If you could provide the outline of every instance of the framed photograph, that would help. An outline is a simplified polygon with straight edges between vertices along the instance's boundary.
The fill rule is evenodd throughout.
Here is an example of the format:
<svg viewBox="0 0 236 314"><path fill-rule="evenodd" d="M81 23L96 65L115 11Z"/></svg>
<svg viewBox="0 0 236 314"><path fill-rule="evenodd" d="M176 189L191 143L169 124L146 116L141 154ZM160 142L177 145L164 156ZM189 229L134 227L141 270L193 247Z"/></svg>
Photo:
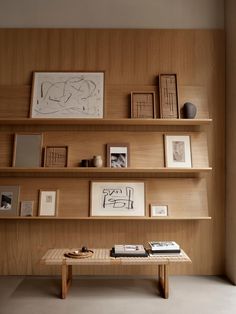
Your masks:
<svg viewBox="0 0 236 314"><path fill-rule="evenodd" d="M159 77L159 86L160 108L160 116L161 118L170 119L175 119L179 118L178 96L177 87L177 75L175 74L160 74Z"/></svg>
<svg viewBox="0 0 236 314"><path fill-rule="evenodd" d="M44 152L44 167L67 167L68 163L68 146L46 146Z"/></svg>
<svg viewBox="0 0 236 314"><path fill-rule="evenodd" d="M116 143L114 144L107 144L107 167L116 168L126 168L130 166L130 161L129 144L127 143Z"/></svg>
<svg viewBox="0 0 236 314"><path fill-rule="evenodd" d="M30 115L31 118L103 118L104 112L104 72L35 72L33 78L33 84Z"/></svg>
<svg viewBox="0 0 236 314"><path fill-rule="evenodd" d="M38 215L41 216L55 216L57 215L58 197L58 190L40 190L39 195L39 208Z"/></svg>
<svg viewBox="0 0 236 314"><path fill-rule="evenodd" d="M27 217L33 216L33 211L34 201L22 201L21 203L21 207L20 216Z"/></svg>
<svg viewBox="0 0 236 314"><path fill-rule="evenodd" d="M100 182L91 182L90 197L90 215L93 216L145 216L145 186L144 182Z"/></svg>
<svg viewBox="0 0 236 314"><path fill-rule="evenodd" d="M151 217L156 217L160 216L160 217L164 216L168 216L168 206L166 205L161 205L151 204L150 207L150 213Z"/></svg>
<svg viewBox="0 0 236 314"><path fill-rule="evenodd" d="M20 189L19 186L0 186L0 217L14 216L18 216L18 211L19 193Z"/></svg>
<svg viewBox="0 0 236 314"><path fill-rule="evenodd" d="M164 136L165 146L165 166L167 167L180 168L191 168L192 166L191 153L191 149L190 136L186 135L166 135Z"/></svg>
<svg viewBox="0 0 236 314"><path fill-rule="evenodd" d="M156 116L156 111L155 96L155 92L131 92L131 118L155 118Z"/></svg>
<svg viewBox="0 0 236 314"><path fill-rule="evenodd" d="M27 168L41 167L42 157L42 134L15 134L14 144L13 157L13 161L12 163L13 167L29 167Z"/></svg>

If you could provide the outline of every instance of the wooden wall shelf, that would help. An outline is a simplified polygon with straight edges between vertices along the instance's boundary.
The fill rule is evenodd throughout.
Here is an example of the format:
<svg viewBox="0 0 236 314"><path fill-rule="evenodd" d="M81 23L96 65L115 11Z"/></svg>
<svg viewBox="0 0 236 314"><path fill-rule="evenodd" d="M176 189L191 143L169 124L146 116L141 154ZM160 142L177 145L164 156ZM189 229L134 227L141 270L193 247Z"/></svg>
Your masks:
<svg viewBox="0 0 236 314"><path fill-rule="evenodd" d="M30 125L28 126L35 125L41 125L39 126L48 125L54 125L65 126L70 125L74 126L79 125L87 125L91 126L93 125L112 126L116 125L121 126L145 126L168 125L206 125L211 123L213 119L133 119L129 118L123 119L74 119L51 119L19 118L13 119L11 118L0 119L0 124L3 125L25 125L23 126Z"/></svg>
<svg viewBox="0 0 236 314"><path fill-rule="evenodd" d="M91 221L98 220L144 220L146 221L171 220L211 220L211 216L203 216L199 217L193 216L194 217L178 216L158 217L40 217L36 216L32 217L26 217L17 216L13 217L0 217L0 219L7 220L93 220Z"/></svg>
<svg viewBox="0 0 236 314"><path fill-rule="evenodd" d="M126 168L119 169L115 168L92 168L94 167L88 168L73 167L61 168L27 168L5 167L0 167L0 177L66 177L70 177L93 178L120 178L127 177L131 178L138 177L143 177L147 178L154 177L196 177L200 175L205 173L209 173L212 169L211 167L201 168L188 168L184 169L180 168Z"/></svg>

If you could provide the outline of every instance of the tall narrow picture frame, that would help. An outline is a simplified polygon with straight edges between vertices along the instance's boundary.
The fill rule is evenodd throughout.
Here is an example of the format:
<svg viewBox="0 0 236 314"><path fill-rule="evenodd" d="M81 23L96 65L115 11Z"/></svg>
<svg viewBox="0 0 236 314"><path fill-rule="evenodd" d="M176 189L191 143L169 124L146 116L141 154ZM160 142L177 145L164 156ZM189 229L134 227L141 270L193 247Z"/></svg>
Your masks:
<svg viewBox="0 0 236 314"><path fill-rule="evenodd" d="M14 140L13 159L12 166L15 167L25 167L30 168L41 167L42 159L42 134L34 134L18 133L20 134L15 134Z"/></svg>
<svg viewBox="0 0 236 314"><path fill-rule="evenodd" d="M177 83L177 75L175 74L160 74L159 77L159 86L160 108L160 117L166 119L175 119L179 118L178 94Z"/></svg>
<svg viewBox="0 0 236 314"><path fill-rule="evenodd" d="M90 215L93 216L140 216L142 217L146 215L145 196L145 182L116 182L112 181L108 182L107 181L103 182L98 181L96 182L91 182L90 191Z"/></svg>
<svg viewBox="0 0 236 314"><path fill-rule="evenodd" d="M155 92L131 92L131 118L148 119L152 119L156 117L156 107L155 96Z"/></svg>
<svg viewBox="0 0 236 314"><path fill-rule="evenodd" d="M103 118L104 114L104 72L34 72L33 79L33 84L31 100L30 117L33 118Z"/></svg>

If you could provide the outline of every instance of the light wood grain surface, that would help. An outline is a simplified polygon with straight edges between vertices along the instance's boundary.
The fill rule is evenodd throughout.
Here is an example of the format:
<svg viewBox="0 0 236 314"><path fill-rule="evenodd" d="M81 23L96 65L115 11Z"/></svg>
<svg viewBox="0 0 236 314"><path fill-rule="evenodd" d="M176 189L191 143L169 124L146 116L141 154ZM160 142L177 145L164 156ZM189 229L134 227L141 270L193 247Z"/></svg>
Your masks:
<svg viewBox="0 0 236 314"><path fill-rule="evenodd" d="M193 134L193 166L203 168L212 166L212 173L203 177L181 177L145 178L148 189L147 202L165 202L170 199L170 210L183 215L211 216L213 220L175 220L74 220L0 220L0 246L4 254L0 254L0 274L55 274L60 272L59 268L48 269L38 262L48 248L59 247L77 247L81 246L110 248L115 243L145 243L151 240L174 240L180 244L194 262L190 265L176 265L171 268L171 273L180 274L222 274L224 270L225 154L225 138L224 43L224 32L215 30L113 30L5 29L0 29L0 118L27 118L29 114L31 82L33 71L105 71L105 110L107 119L126 119L130 117L130 91L155 91L158 100L157 73L178 73L179 107L186 101L191 101L198 106L197 118L204 119L213 118L213 123L207 126L180 125L160 125L154 129L146 124L129 126L96 126L86 125L81 128L76 125L65 126L65 132L62 125L29 125L10 123L0 126L0 167L11 166L14 132L44 132L44 145L66 145L70 146L69 166L76 166L80 159L100 154L105 157L105 144L114 141L129 142L131 146L131 167L163 167L163 149L162 134L166 132L189 132ZM34 211L36 215L37 207L38 189L60 188L59 208L62 216L86 216L88 208L88 191L91 175L87 178L69 177L55 178L51 175L44 177L4 177L0 178L0 185L21 185L21 200L36 200ZM156 274L155 268L142 266L128 267L116 266L111 268L102 266L85 266L76 272L86 274Z"/></svg>

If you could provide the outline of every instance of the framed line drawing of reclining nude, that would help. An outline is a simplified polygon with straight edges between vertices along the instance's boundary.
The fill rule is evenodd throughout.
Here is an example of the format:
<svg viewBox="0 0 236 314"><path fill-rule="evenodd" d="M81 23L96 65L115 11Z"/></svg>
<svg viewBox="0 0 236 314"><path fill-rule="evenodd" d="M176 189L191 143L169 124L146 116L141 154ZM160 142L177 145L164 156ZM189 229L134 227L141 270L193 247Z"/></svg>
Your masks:
<svg viewBox="0 0 236 314"><path fill-rule="evenodd" d="M123 182L113 181L109 182L105 181L93 181L90 185L90 216L136 216L141 217L146 216L145 195L145 182Z"/></svg>
<svg viewBox="0 0 236 314"><path fill-rule="evenodd" d="M31 98L30 117L33 118L103 118L104 114L104 72L34 72L33 79L33 85Z"/></svg>

